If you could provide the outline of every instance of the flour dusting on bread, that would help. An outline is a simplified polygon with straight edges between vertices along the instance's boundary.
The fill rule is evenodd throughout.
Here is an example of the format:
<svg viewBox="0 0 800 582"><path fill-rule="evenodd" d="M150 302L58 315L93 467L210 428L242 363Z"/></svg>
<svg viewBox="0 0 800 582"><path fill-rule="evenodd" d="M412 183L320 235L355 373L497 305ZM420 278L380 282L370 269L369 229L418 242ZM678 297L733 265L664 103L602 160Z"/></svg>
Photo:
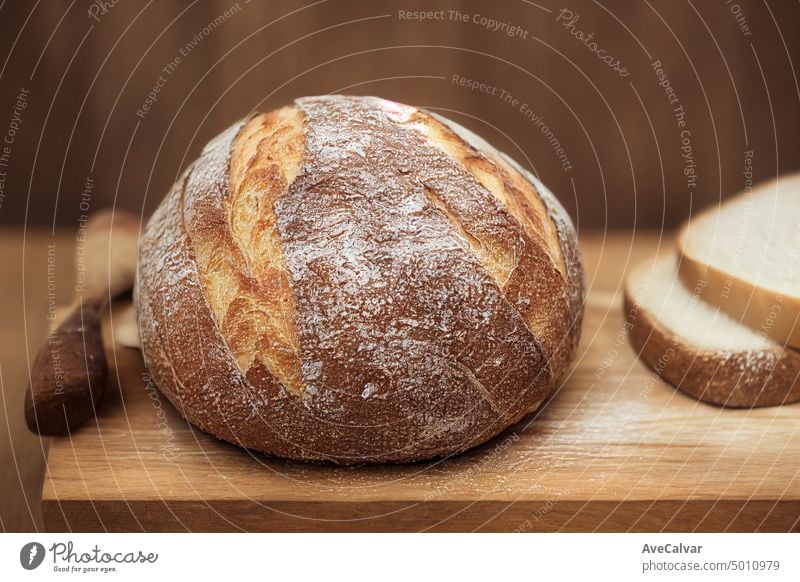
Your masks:
<svg viewBox="0 0 800 582"><path fill-rule="evenodd" d="M565 371L576 347L585 286L574 230L560 206L496 150L477 149L452 128L423 111L377 98L329 96L299 99L295 104L239 123L211 143L169 195L148 226L142 245L137 292L144 356L159 387L191 422L219 437L245 447L285 457L343 463L419 460L459 452L485 441L540 405Z"/></svg>

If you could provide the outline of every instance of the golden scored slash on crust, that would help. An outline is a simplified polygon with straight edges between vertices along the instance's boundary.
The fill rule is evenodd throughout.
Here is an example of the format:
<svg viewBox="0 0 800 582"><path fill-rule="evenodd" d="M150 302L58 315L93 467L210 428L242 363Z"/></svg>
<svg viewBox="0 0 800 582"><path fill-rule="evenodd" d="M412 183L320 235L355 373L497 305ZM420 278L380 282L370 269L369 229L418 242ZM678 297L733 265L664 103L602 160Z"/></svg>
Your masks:
<svg viewBox="0 0 800 582"><path fill-rule="evenodd" d="M212 303L217 321L222 323L223 331L241 369L247 371L258 360L289 389L299 394L302 390L294 314L296 309L281 251L281 244L273 208L276 201L284 193L299 171L303 151L302 114L294 108L284 108L267 115L257 116L244 127L237 140L238 145L231 159L231 196L224 200L232 238L243 259L234 272L204 268L206 286L224 290L211 296L215 299ZM235 252L220 247L219 252L228 256ZM249 279L242 278L240 273L249 273Z"/></svg>
<svg viewBox="0 0 800 582"><path fill-rule="evenodd" d="M172 191L149 224L142 246L137 290L143 350L159 387L189 420L220 438L268 453L302 459L326 459L341 462L417 460L451 453L478 445L535 408L550 393L576 348L581 306L575 307L575 298L583 296L582 274L573 236L527 180L498 155L489 157L462 139L456 131L419 110L376 98L311 97L234 127L211 143Z"/></svg>
<svg viewBox="0 0 800 582"><path fill-rule="evenodd" d="M548 360L555 379L560 377L573 357L579 342L585 293L584 269L575 231L570 219L558 200L535 176L481 138L463 127L431 112L431 117L450 129L458 139L452 141L461 144L458 149L463 155L453 157L465 164L481 183L501 199L507 208L533 239L541 241L541 245L550 252L555 266L564 279L561 292L552 292L551 286L544 281L536 296L530 301L530 305L540 305L539 314L567 313L564 318L546 318L541 322L543 343L550 348ZM482 170L486 167L495 169L494 175ZM497 187L498 182L505 185L504 192ZM537 326L529 321L529 326Z"/></svg>

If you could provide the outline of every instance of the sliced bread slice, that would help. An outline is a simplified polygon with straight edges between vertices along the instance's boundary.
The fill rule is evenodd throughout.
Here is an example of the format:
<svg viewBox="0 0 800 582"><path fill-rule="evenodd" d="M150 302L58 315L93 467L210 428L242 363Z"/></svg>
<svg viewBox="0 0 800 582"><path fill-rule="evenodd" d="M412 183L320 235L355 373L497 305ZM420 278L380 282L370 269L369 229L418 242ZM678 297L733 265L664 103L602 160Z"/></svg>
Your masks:
<svg viewBox="0 0 800 582"><path fill-rule="evenodd" d="M625 312L629 326L629 339L641 358L658 374L668 382L694 397L707 402L730 407L749 407L777 405L800 400L800 352L790 348L784 348L773 340L741 324L720 310L702 301L694 291L689 291L681 282L677 273L676 255L672 253L635 269L627 278L625 289Z"/></svg>
<svg viewBox="0 0 800 582"><path fill-rule="evenodd" d="M682 257L679 269L680 277L689 288L701 287L703 299L715 305L736 319L782 343L800 348L800 173L767 182L693 218L685 225L678 237L678 249Z"/></svg>

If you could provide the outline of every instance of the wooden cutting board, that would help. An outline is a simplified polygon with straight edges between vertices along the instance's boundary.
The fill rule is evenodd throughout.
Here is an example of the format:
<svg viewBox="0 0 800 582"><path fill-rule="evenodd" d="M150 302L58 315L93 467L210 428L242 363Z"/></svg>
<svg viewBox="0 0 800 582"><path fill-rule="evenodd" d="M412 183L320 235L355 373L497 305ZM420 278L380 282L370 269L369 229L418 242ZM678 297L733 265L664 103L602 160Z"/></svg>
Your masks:
<svg viewBox="0 0 800 582"><path fill-rule="evenodd" d="M221 442L187 424L151 384L138 351L109 345L112 385L99 417L67 438L52 440L42 502L45 525L49 531L76 530L147 531L342 531L488 530L493 531L784 531L800 529L800 405L751 410L726 410L696 401L663 383L638 361L627 341L620 295L624 271L658 250L658 236L624 234L588 236L582 240L590 290L579 357L561 389L540 411L473 452L447 460L401 466L334 467L270 459Z"/></svg>

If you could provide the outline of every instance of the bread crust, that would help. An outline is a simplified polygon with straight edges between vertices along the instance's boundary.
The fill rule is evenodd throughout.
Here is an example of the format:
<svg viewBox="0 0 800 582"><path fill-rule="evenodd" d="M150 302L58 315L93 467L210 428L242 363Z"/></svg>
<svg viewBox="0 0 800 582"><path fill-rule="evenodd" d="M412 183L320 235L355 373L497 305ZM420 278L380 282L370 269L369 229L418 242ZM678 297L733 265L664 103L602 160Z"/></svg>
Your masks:
<svg viewBox="0 0 800 582"><path fill-rule="evenodd" d="M790 348L763 350L717 351L702 350L657 323L657 318L635 300L634 294L629 283L625 288L624 311L629 328L629 340L640 358L656 373L669 383L697 399L716 405L737 408L746 408L781 405L800 400L800 353Z"/></svg>
<svg viewBox="0 0 800 582"><path fill-rule="evenodd" d="M239 122L213 141L175 186L149 222L141 246L136 293L143 352L154 381L185 418L202 429L234 444L281 457L342 463L415 461L463 451L488 439L536 408L550 394L572 355L557 335L563 321L581 321L574 295L583 296L583 276L574 233L553 222L558 238L530 231L457 160L452 159L419 125L439 123L420 111L372 98L333 97L299 99L294 106L303 113L302 161L295 176L287 177L281 151L255 151L254 142L277 126L277 117L262 116ZM276 195L271 208L258 208L257 238L236 234L231 220L253 204L239 189L260 179L259 187ZM279 142L282 148L294 148L294 134ZM577 342L577 331L571 329L565 343Z"/></svg>
<svg viewBox="0 0 800 582"><path fill-rule="evenodd" d="M576 232L569 215L555 196L539 179L509 156L495 148L479 136L455 122L429 111L432 117L448 127L469 145L475 156L490 161L501 170L504 180L511 181L516 177L523 183L512 189L513 195L522 198L522 202L541 202L544 212L536 218L552 225L557 243L555 254L561 262L562 292L551 296L550 313L566 313L566 317L547 317L547 331L542 334L550 347L550 364L555 382L563 377L575 355L580 339L586 292L585 272Z"/></svg>

